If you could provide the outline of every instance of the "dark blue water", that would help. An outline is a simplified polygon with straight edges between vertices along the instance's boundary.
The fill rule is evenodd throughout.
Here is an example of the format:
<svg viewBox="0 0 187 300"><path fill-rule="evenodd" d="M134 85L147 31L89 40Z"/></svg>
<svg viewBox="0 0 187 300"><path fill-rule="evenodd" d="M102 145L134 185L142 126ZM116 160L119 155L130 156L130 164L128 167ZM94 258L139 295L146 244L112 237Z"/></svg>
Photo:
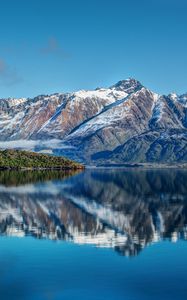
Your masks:
<svg viewBox="0 0 187 300"><path fill-rule="evenodd" d="M187 299L187 171L177 170L148 171L143 170L88 170L79 174L65 174L57 172L0 172L0 181L0 299L121 299Z"/></svg>

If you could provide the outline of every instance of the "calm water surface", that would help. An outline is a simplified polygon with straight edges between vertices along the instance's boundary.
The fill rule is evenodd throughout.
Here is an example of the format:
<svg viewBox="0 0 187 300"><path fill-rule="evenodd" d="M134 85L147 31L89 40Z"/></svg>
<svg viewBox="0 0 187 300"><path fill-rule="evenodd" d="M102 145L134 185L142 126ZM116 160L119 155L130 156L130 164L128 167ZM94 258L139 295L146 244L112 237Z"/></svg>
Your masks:
<svg viewBox="0 0 187 300"><path fill-rule="evenodd" d="M61 299L113 299L141 300L154 299L187 299L187 171L183 170L109 170L89 170L75 174L56 172L0 172L0 299L37 299Z"/></svg>

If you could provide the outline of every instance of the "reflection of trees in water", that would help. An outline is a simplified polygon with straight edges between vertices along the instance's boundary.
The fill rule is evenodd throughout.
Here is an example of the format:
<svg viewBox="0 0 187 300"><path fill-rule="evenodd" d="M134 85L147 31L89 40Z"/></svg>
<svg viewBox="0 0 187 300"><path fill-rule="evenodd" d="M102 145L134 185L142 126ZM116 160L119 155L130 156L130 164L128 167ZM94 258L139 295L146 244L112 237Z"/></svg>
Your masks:
<svg viewBox="0 0 187 300"><path fill-rule="evenodd" d="M93 170L88 170L71 177L71 173L55 171L7 172L0 172L0 183L7 188L0 191L0 233L11 234L11 230L18 230L20 234L31 234L39 238L44 237L55 239L71 239L76 242L83 243L89 242L101 246L107 245L115 248L117 252L126 255L135 255L148 244L161 238L186 238L187 210L187 171L183 170ZM23 184L33 183L32 191L20 190ZM42 191L38 187L37 182L42 182ZM12 190L14 186L18 187Z"/></svg>
<svg viewBox="0 0 187 300"><path fill-rule="evenodd" d="M7 170L5 171L0 171L0 184L7 186L15 186L22 185L30 183L44 182L50 180L63 180L69 177L77 174L80 173L80 170L71 170L53 171L49 170L31 171L26 170L18 171L11 171Z"/></svg>

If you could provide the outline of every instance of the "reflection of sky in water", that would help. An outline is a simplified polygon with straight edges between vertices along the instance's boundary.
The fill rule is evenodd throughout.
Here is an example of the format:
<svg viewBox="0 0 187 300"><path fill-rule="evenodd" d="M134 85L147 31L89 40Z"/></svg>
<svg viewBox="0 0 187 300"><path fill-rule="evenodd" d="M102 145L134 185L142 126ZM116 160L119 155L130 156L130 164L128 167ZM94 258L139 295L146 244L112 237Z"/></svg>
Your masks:
<svg viewBox="0 0 187 300"><path fill-rule="evenodd" d="M88 246L80 246L70 243L56 243L46 240L41 241L31 238L26 238L22 239L1 237L0 260L0 270L1 274L0 283L0 289L1 299L15 299L23 300L32 299L36 300L41 299L104 299L114 300L131 299L143 300L156 299L170 299L174 300L179 299L186 300L187 292L186 286L187 270L187 262L185 258L187 250L187 243L182 241L174 244L168 242L158 243L148 248L133 260L116 255L110 249L99 249Z"/></svg>

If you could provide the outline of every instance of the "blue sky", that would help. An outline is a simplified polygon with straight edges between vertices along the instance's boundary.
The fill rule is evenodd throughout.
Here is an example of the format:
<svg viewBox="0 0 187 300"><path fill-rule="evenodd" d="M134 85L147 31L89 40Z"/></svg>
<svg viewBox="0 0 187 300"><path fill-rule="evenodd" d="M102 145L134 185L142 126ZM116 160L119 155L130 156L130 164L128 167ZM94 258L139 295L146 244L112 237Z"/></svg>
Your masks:
<svg viewBox="0 0 187 300"><path fill-rule="evenodd" d="M146 86L159 93L168 93L174 91L181 93L187 92L187 1L179 0L128 0L117 0L113 1L99 0L90 1L80 0L15 0L0 0L1 7L0 14L0 97L30 97L40 94L45 94L82 89L92 89L103 86L109 86L122 79L133 77L139 80Z"/></svg>

